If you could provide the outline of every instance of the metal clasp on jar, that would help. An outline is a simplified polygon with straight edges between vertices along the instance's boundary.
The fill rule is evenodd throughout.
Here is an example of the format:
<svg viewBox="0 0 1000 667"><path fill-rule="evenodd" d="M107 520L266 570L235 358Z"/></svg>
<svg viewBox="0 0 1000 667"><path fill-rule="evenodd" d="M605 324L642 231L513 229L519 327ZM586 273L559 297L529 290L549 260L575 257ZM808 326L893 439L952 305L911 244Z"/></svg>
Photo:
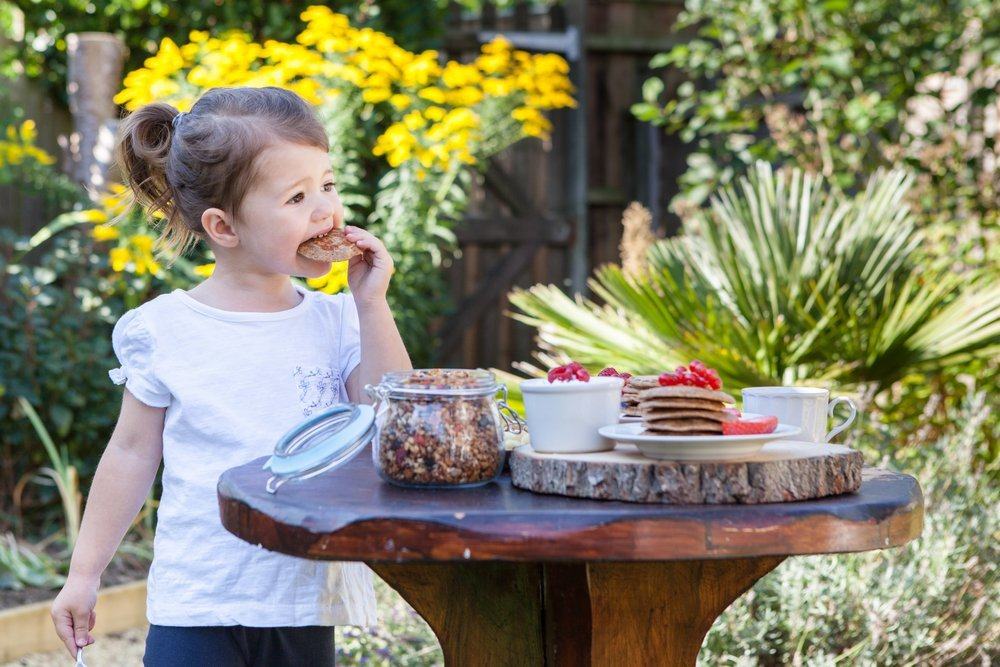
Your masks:
<svg viewBox="0 0 1000 667"><path fill-rule="evenodd" d="M514 434L519 434L523 431L524 422L513 408L507 403L508 397L508 391L506 385L500 384L498 389L502 394L502 398L497 401L497 405L499 413L505 424L505 430Z"/></svg>
<svg viewBox="0 0 1000 667"><path fill-rule="evenodd" d="M380 383L375 385L367 384L364 387L364 391L373 402L378 402L383 401L387 398L389 391L385 385Z"/></svg>

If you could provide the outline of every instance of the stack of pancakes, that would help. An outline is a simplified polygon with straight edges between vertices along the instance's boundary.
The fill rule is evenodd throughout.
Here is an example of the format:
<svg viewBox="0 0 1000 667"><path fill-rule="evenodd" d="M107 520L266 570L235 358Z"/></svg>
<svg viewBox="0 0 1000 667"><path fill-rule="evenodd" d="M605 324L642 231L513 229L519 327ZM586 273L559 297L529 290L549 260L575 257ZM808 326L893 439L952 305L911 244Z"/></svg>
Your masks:
<svg viewBox="0 0 1000 667"><path fill-rule="evenodd" d="M637 375L631 377L625 384L622 391L622 411L625 416L634 417L641 417L639 402L639 394L643 390L659 386L657 375Z"/></svg>
<svg viewBox="0 0 1000 667"><path fill-rule="evenodd" d="M638 412L643 420L644 432L656 435L722 435L722 423L736 419L735 412L728 412L725 405L735 403L735 398L724 392L693 386L660 386L656 377L651 383L644 379L638 388Z"/></svg>

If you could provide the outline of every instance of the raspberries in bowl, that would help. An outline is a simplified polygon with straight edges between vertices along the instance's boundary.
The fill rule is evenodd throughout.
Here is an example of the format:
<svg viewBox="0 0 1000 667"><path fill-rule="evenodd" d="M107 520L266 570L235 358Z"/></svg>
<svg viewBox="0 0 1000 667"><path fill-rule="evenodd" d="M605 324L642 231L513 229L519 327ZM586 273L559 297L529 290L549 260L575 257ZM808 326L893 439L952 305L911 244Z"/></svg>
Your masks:
<svg viewBox="0 0 1000 667"><path fill-rule="evenodd" d="M576 361L573 361L568 364L555 367L548 372L547 379L549 383L560 382L566 382L574 380L585 382L589 382L591 376L586 369Z"/></svg>
<svg viewBox="0 0 1000 667"><path fill-rule="evenodd" d="M604 374L593 376L577 361L572 362L550 369L547 376L523 380L519 385L523 398L530 444L534 451L542 453L577 453L607 451L614 447L615 442L602 436L597 432L602 426L617 423L624 380L617 375Z"/></svg>

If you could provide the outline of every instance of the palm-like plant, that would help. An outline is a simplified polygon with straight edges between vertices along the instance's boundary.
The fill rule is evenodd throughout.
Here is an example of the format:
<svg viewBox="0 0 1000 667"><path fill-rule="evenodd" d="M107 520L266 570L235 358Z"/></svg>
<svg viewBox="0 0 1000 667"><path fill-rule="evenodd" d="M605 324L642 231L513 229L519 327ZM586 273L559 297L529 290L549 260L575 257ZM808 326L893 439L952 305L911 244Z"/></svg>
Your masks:
<svg viewBox="0 0 1000 667"><path fill-rule="evenodd" d="M1000 285L995 272L975 278L948 272L944 259L922 251L922 236L904 200L912 180L901 171L877 172L854 197L824 188L822 179L797 170L775 173L767 163L758 163L747 177L715 194L704 219L686 221L683 235L658 242L649 250L647 271L627 276L618 265L602 265L588 284L603 303L568 296L551 284L513 291L514 318L538 328L541 364L572 358L592 368L612 365L636 373L657 373L697 358L718 369L729 387L812 382L847 388L863 383L877 391L910 372L934 370L963 359L996 354L1000 345ZM523 363L520 368L534 374L538 369Z"/></svg>

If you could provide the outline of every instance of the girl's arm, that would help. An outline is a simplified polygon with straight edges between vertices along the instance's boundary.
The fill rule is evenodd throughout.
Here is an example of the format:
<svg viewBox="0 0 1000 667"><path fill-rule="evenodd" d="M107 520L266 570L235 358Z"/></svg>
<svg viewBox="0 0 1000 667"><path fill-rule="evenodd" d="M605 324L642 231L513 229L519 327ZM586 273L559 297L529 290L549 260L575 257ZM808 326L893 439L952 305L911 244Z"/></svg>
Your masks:
<svg viewBox="0 0 1000 667"><path fill-rule="evenodd" d="M372 403L371 399L362 391L365 384L377 384L381 379L383 372L412 369L412 364L395 323L392 313L385 298L368 301L356 300L359 319L361 346L361 358L358 365L347 378L346 385L349 399L356 403Z"/></svg>
<svg viewBox="0 0 1000 667"><path fill-rule="evenodd" d="M123 537L141 508L150 490L162 458L162 437L165 409L148 406L137 399L126 389L118 422L98 465L87 500L80 531L72 556L67 581L52 605L51 614L57 633L74 658L77 648L94 642L89 632L94 626L95 616L94 611L101 575L115 553Z"/></svg>
<svg viewBox="0 0 1000 667"><path fill-rule="evenodd" d="M345 382L349 400L355 403L372 403L371 399L362 392L365 384L375 384L379 382L383 373L388 371L412 369L412 364L397 328L386 298L389 283L394 270L394 262L383 243L369 232L360 228L348 225L345 229L345 238L363 251L363 255L352 257L348 265L348 282L358 311L361 345L361 358L359 364L351 373Z"/></svg>

